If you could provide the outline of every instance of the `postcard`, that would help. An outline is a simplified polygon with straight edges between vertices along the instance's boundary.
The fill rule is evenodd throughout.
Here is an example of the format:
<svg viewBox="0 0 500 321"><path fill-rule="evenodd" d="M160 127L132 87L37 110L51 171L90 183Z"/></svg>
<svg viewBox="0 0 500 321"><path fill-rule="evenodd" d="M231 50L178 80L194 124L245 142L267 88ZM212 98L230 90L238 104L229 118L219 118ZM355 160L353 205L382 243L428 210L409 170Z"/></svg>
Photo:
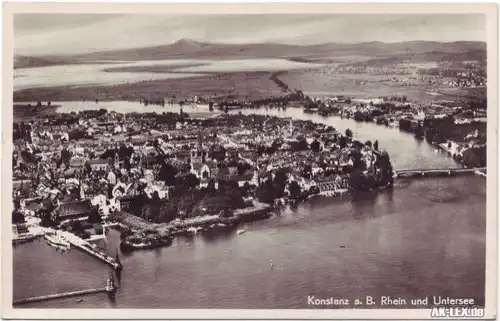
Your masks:
<svg viewBox="0 0 500 321"><path fill-rule="evenodd" d="M2 192L2 317L18 319L93 319L97 318L198 319L392 319L493 318L496 314L497 255L498 71L497 7L493 4L341 3L216 3L193 4L86 3L8 3L4 4Z"/></svg>

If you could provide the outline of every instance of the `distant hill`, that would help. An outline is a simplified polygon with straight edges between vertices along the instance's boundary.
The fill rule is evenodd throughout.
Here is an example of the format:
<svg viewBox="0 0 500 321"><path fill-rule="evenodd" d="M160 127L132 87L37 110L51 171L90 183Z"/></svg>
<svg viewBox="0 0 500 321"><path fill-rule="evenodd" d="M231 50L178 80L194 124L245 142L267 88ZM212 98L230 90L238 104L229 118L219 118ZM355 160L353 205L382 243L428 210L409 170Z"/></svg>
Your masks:
<svg viewBox="0 0 500 321"><path fill-rule="evenodd" d="M304 46L271 43L239 44L206 43L187 39L182 39L172 44L141 48L105 51L69 56L49 56L37 57L17 56L14 63L15 68L22 68L60 64L71 62L81 63L105 60L129 61L144 60L181 59L231 59L254 58L285 58L330 57L352 55L363 55L382 58L404 55L420 55L429 53L440 54L465 54L486 55L486 42L452 42L446 43L422 41L401 42L395 43L371 42L354 44L332 43Z"/></svg>
<svg viewBox="0 0 500 321"><path fill-rule="evenodd" d="M50 57L52 56L42 57L20 56L19 55L14 57L14 69L20 68L24 68L41 67L57 65L66 64L71 63L71 60L58 57Z"/></svg>

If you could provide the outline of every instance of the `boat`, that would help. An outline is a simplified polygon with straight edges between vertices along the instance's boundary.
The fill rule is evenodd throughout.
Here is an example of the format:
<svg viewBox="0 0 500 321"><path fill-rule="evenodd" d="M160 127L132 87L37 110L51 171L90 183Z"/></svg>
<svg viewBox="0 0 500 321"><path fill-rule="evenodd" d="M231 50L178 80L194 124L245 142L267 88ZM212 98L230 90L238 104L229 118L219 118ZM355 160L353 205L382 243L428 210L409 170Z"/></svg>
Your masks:
<svg viewBox="0 0 500 321"><path fill-rule="evenodd" d="M83 301L83 298L80 298L75 302L79 303Z"/></svg>
<svg viewBox="0 0 500 321"><path fill-rule="evenodd" d="M203 229L202 227L190 227L185 231L195 234L199 231Z"/></svg>
<svg viewBox="0 0 500 321"><path fill-rule="evenodd" d="M246 230L242 229L241 229L237 231L237 235L238 235L242 234L246 232Z"/></svg>
<svg viewBox="0 0 500 321"><path fill-rule="evenodd" d="M169 246L172 244L173 238L171 235L166 237L159 237L154 239L144 240L140 240L140 241L132 239L128 237L122 240L120 247L122 251L127 252L134 250L151 249L165 246ZM116 258L117 262L120 266L122 265L117 252Z"/></svg>
<svg viewBox="0 0 500 321"><path fill-rule="evenodd" d="M48 233L44 235L44 236L48 243L53 246L65 249L69 249L71 245L67 240L63 238L60 234L56 233Z"/></svg>

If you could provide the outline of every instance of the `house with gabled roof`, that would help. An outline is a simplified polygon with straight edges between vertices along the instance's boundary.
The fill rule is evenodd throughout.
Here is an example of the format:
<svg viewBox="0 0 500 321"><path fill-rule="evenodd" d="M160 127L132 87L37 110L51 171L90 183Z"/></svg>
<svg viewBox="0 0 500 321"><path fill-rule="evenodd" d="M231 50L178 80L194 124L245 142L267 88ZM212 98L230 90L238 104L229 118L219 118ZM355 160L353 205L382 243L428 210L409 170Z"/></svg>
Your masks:
<svg viewBox="0 0 500 321"><path fill-rule="evenodd" d="M89 217L88 216L91 211L93 207L90 200L82 200L84 201L79 201L61 202L53 214L53 219L62 221L67 220L83 218Z"/></svg>

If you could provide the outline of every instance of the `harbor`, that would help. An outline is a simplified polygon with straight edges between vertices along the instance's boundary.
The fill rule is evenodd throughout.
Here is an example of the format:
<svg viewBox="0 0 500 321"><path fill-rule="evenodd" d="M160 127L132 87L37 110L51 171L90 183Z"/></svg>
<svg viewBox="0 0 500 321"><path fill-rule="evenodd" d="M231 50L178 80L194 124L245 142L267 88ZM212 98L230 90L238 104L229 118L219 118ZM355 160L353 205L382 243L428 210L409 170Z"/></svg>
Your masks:
<svg viewBox="0 0 500 321"><path fill-rule="evenodd" d="M61 234L70 244L83 251L98 259L103 262L111 266L114 270L118 271L122 270L123 266L119 260L118 254L116 259L98 250L96 246L91 244L71 233L67 232L61 232Z"/></svg>

